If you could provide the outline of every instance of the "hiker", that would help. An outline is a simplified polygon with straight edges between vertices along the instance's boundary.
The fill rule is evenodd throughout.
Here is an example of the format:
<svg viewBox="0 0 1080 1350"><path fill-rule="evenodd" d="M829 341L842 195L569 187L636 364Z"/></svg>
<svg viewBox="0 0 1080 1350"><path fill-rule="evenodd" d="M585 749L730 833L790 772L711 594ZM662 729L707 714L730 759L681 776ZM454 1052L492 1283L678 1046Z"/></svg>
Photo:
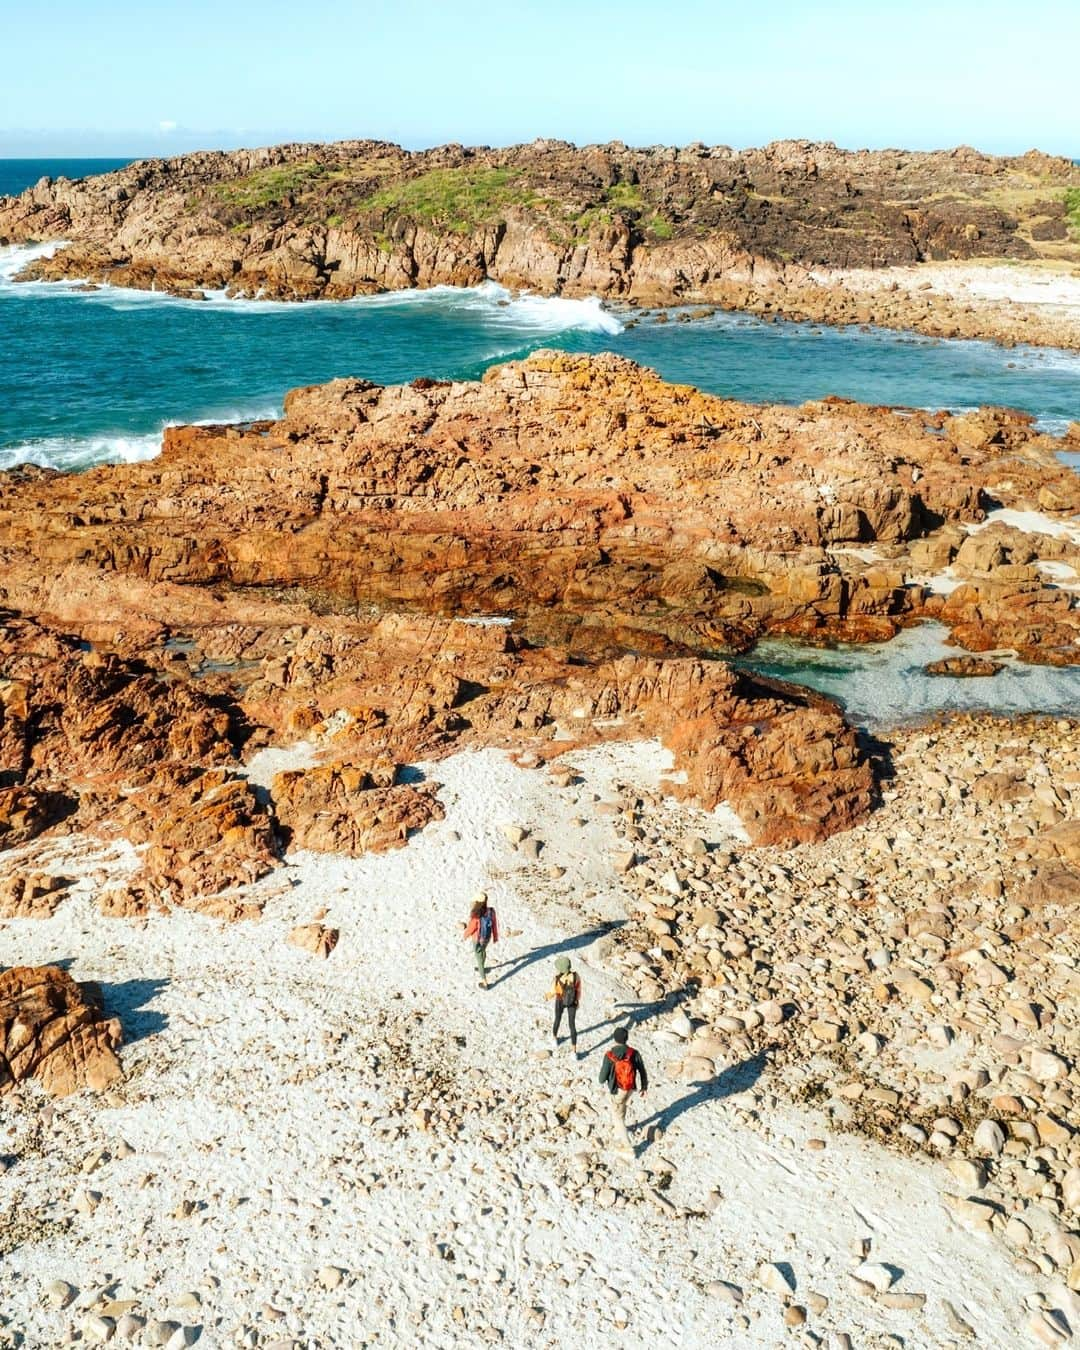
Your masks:
<svg viewBox="0 0 1080 1350"><path fill-rule="evenodd" d="M611 1096L612 1121L617 1153L632 1159L635 1153L626 1128L626 1111L629 1100L636 1087L643 1097L647 1093L648 1080L644 1064L638 1052L629 1045L627 1028L619 1027L613 1033L613 1048L605 1052L599 1078L600 1083L608 1086Z"/></svg>
<svg viewBox="0 0 1080 1350"><path fill-rule="evenodd" d="M545 999L555 999L553 1035L557 1047L559 1043L559 1033L564 1011L567 1016L572 1048L576 1057L579 1053L577 1044L576 1015L581 996L581 983L579 975L571 969L571 963L568 957L560 955L555 964L556 974L553 986L545 995Z"/></svg>
<svg viewBox="0 0 1080 1350"><path fill-rule="evenodd" d="M498 926L496 912L489 906L486 892L480 892L473 898L469 919L465 925L463 935L466 940L471 939L473 943L476 966L480 976L479 987L487 990L486 955L489 942L498 942Z"/></svg>

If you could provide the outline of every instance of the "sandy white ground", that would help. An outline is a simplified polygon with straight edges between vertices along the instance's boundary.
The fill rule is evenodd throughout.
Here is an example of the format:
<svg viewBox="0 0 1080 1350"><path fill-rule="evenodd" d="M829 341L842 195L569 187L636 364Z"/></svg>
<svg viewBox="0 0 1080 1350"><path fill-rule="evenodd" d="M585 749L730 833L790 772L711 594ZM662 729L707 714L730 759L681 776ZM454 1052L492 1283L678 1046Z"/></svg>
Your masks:
<svg viewBox="0 0 1080 1350"><path fill-rule="evenodd" d="M887 284L896 283L901 290L923 290L956 298L1013 303L1055 309L1064 317L1080 319L1080 277L1076 269L1065 271L1039 264L958 262L929 262L911 266L888 268ZM883 286L883 273L873 269L851 269L843 273L844 286L852 289L877 291ZM810 274L821 284L835 283L835 273L820 271Z"/></svg>
<svg viewBox="0 0 1080 1350"><path fill-rule="evenodd" d="M979 1346L1009 1348L1028 1343L1026 1300L1037 1288L996 1241L961 1230L941 1202L951 1183L944 1169L893 1156L858 1138L829 1136L817 1114L769 1100L767 1068L758 1082L760 1121L745 1112L756 1069L731 1064L715 1089L672 1083L661 1066L674 1052L663 1013L635 1028L632 1038L654 1070L654 1088L630 1118L664 1124L664 1137L648 1146L637 1128L638 1164L606 1163L606 1106L595 1080L610 1025L634 1012L625 989L605 973L606 925L623 917L624 891L609 862L616 838L604 806L615 780L656 784L665 757L653 744L575 754L586 786L564 790L494 751L462 753L427 770L440 783L448 815L398 852L356 860L299 853L263 886L270 896L263 921L225 926L182 913L141 923L101 919L91 905L95 879L132 865L130 849L88 866L74 895L51 920L10 922L0 928L0 963L69 961L76 978L98 980L127 1027L126 1084L110 1106L83 1095L61 1102L43 1127L37 1098L0 1107L0 1151L18 1158L0 1180L0 1213L38 1216L32 1237L0 1259L3 1311L31 1347L54 1347L83 1314L49 1310L42 1289L59 1277L88 1292L108 1282L144 1314L202 1326L200 1345L395 1346L729 1346L752 1350L802 1342L782 1324L783 1301L755 1283L761 1261L789 1262L801 1305L812 1290L830 1301L807 1325L820 1336L847 1330L856 1345L937 1349L954 1344L941 1304L947 1298L977 1332ZM491 1086L512 1095L453 1141L398 1117L399 1139L363 1121L385 1116L384 1075L368 1059L398 1052L404 1026L420 1059L453 1077L467 1099ZM563 1047L550 1057L549 1005L541 1001L558 951L571 953L585 980L581 1065ZM483 886L495 900L504 930L493 989L479 991L459 929L470 895ZM851 1241L871 1238L872 1257L902 1271L896 1288L928 1295L923 1313L885 1309L853 1288ZM325 906L342 942L325 964L286 945L286 932ZM700 1210L715 1187L724 1197L711 1217L680 1219L660 1211L642 1189L668 1172L673 1203ZM499 827L526 824L547 844L537 864L512 851ZM45 1220L67 1218L80 1186L104 1195L97 1211L51 1233ZM82 1175L81 1160L124 1139L135 1150ZM719 1278L746 1288L741 1311L705 1288ZM565 1177L588 1166L601 1172L577 1199L567 1197ZM721 840L731 821L696 815L687 828ZM347 1272L337 1289L322 1289L316 1272L330 1265ZM202 1206L189 1218L171 1217L184 1199ZM176 1306L186 1291L199 1292L201 1308ZM553 863L568 869L557 882L544 873ZM572 1104L567 1125L548 1112Z"/></svg>
<svg viewBox="0 0 1080 1350"><path fill-rule="evenodd" d="M968 533L978 533L995 524L1010 526L1025 533L1043 534L1058 538L1064 538L1080 544L1080 518L1058 519L1037 511L1026 511L1009 508L998 508L987 513L983 522L963 526Z"/></svg>

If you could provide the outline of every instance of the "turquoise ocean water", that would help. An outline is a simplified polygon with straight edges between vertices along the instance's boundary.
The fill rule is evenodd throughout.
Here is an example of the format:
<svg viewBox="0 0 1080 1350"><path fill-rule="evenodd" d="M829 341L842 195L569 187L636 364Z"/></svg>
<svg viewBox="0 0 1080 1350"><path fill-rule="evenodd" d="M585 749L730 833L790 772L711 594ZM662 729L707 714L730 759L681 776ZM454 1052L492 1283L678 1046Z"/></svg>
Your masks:
<svg viewBox="0 0 1080 1350"><path fill-rule="evenodd" d="M654 368L664 376L722 395L757 401L799 402L832 394L878 403L959 409L990 403L1026 409L1055 430L1080 417L1080 355L1031 347L1008 350L983 342L949 342L881 330L829 329L721 314L688 324L604 309L597 301L513 297L492 282L467 291L443 288L334 303L288 304L234 301L216 295L201 303L106 287L90 290L67 284L15 284L10 278L34 251L33 247L0 248L0 469L28 461L67 469L155 454L166 423L276 416L287 389L343 375L393 383L421 376L467 378L543 346L586 352L615 351ZM43 175L90 171L85 161L0 161L0 193L18 191ZM1070 697L1080 707L1078 678L1068 673L1065 694L1040 682L1038 694L1019 702L1055 708ZM781 646L769 658L778 672L815 664ZM833 690L836 668L819 665L816 678ZM94 170L117 166L95 161Z"/></svg>

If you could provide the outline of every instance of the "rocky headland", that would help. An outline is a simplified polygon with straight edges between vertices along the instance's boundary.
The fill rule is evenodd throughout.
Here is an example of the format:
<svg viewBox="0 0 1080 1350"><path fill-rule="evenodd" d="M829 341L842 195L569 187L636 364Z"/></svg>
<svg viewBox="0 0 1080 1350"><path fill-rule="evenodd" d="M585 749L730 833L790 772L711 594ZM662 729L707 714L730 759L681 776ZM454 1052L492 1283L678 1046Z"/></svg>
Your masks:
<svg viewBox="0 0 1080 1350"><path fill-rule="evenodd" d="M281 299L340 299L384 290L497 280L509 287L645 305L701 304L830 323L871 323L947 336L972 336L1073 347L1080 345L1080 306L965 295L935 285L935 263L1009 259L1020 282L1055 268L1073 285L1080 258L1080 171L1068 160L1037 153L1001 159L965 147L943 152L846 151L829 144L792 141L740 152L724 146L634 149L618 143L580 148L553 140L502 149L450 146L414 153L380 142L360 141L325 145L293 144L251 151L209 152L144 162L82 182L44 180L17 198L0 199L0 242L66 241L53 257L38 257L24 277L88 280L197 296L210 289ZM927 274L909 286L906 272L924 264Z"/></svg>
<svg viewBox="0 0 1080 1350"><path fill-rule="evenodd" d="M0 1341L303 1347L436 1337L518 1345L539 1336L640 1344L725 1334L756 1350L799 1336L805 1345L1063 1345L1080 1317L1080 1043L1077 1025L1080 749L1076 719L966 717L866 734L832 700L731 664L764 635L877 642L927 618L947 624L958 649L938 678L991 674L1004 648L1053 665L1080 666L1080 481L1058 458L1080 435L1049 437L1022 414L994 409L956 415L828 400L795 408L739 404L670 384L624 359L541 352L470 382L379 387L352 379L292 392L280 422L169 429L159 459L74 475L23 467L0 476L0 949L18 954L0 978L0 1091L11 1122L0 1161L0 1248L14 1295ZM590 1082L608 1028L628 1018L655 1074L649 1105L634 1109L637 1163L616 1163ZM543 1046L550 959L565 950L586 970L585 1066ZM457 934L469 895L490 892L504 927L495 987L481 995ZM616 1296L629 1271L638 1294L628 1308Z"/></svg>

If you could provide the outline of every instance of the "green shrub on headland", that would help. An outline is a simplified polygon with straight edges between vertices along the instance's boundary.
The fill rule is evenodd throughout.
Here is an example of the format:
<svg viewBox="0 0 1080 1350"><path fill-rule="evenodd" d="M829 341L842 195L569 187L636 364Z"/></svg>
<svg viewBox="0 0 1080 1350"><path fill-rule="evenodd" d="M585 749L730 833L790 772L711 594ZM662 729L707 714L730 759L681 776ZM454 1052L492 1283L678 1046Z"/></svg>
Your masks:
<svg viewBox="0 0 1080 1350"><path fill-rule="evenodd" d="M1071 233L1075 236L1080 236L1080 188L1070 188L1065 190L1064 196L1066 216Z"/></svg>
<svg viewBox="0 0 1080 1350"><path fill-rule="evenodd" d="M388 185L355 204L358 212L377 212L401 216L463 235L482 225L497 223L510 206L531 206L536 200L534 192L519 181L519 172L506 168L462 168L432 170L413 179Z"/></svg>
<svg viewBox="0 0 1080 1350"><path fill-rule="evenodd" d="M213 191L227 204L252 210L274 205L289 197L306 192L327 174L325 166L311 161L295 164L278 166L255 171L241 178L215 185Z"/></svg>

